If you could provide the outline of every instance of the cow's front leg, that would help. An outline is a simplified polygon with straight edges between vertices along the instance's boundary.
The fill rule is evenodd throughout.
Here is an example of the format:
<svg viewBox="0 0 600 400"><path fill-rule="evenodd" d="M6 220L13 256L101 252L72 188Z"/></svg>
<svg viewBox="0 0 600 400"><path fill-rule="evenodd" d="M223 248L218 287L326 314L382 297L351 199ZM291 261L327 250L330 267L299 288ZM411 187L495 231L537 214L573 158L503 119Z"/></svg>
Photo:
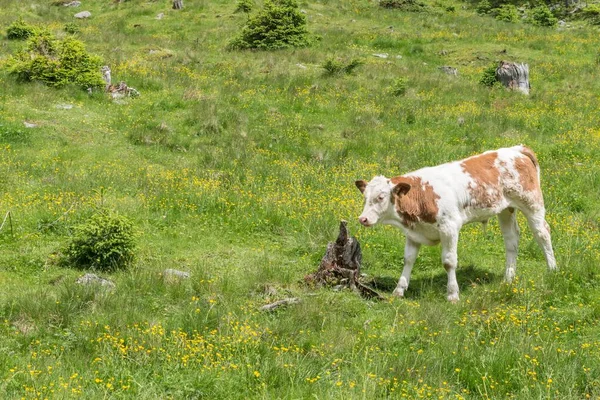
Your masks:
<svg viewBox="0 0 600 400"><path fill-rule="evenodd" d="M456 277L457 259L457 247L459 232L459 228L455 228L448 230L441 235L442 257L442 262L448 276L447 291L447 300L454 303L459 300L459 289Z"/></svg>
<svg viewBox="0 0 600 400"><path fill-rule="evenodd" d="M404 254L404 265L403 269L402 274L399 280L396 288L393 293L394 296L403 297L407 288L409 284L411 272L419 251L421 245L407 237L406 240Z"/></svg>

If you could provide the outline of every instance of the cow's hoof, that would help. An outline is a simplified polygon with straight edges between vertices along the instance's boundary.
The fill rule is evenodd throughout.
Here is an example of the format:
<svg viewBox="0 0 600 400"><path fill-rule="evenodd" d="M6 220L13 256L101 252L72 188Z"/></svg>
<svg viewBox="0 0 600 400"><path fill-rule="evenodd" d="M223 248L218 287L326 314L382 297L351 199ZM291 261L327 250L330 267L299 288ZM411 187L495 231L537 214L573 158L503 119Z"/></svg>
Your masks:
<svg viewBox="0 0 600 400"><path fill-rule="evenodd" d="M459 297L458 293L454 293L456 294L450 294L447 296L447 300L452 303L454 304L458 302L459 301Z"/></svg>
<svg viewBox="0 0 600 400"><path fill-rule="evenodd" d="M393 292L392 295L395 297L403 298L404 296L404 289L400 288L397 287Z"/></svg>

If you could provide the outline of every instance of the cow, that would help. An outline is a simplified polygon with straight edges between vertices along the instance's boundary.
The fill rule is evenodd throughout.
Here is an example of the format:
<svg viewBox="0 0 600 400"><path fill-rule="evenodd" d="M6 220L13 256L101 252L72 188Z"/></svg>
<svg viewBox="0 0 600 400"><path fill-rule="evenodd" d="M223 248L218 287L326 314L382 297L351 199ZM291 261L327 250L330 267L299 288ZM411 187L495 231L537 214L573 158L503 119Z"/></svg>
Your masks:
<svg viewBox="0 0 600 400"><path fill-rule="evenodd" d="M526 146L517 146L490 151L461 160L425 168L389 179L383 176L376 176L369 182L358 180L354 183L365 197L365 205L358 222L366 227L381 224L391 225L401 229L406 237L403 271L393 294L402 298L409 285L411 272L421 245L433 246L441 243L442 263L448 275L447 300L456 303L459 299L459 289L456 278L458 236L463 225L473 222L481 222L485 224L490 217L497 215L504 240L506 255L505 280L510 283L515 276L519 233L516 217L516 208L523 213L534 236L544 254L549 270L555 270L556 266L549 226L545 219L545 208L540 183L540 168L534 152Z"/></svg>

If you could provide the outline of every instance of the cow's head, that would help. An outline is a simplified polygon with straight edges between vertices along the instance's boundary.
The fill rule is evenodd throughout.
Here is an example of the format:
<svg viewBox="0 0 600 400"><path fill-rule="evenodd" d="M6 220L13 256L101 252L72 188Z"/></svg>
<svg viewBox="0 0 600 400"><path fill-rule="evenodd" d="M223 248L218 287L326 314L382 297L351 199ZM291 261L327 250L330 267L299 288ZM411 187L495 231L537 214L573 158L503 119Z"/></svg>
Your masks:
<svg viewBox="0 0 600 400"><path fill-rule="evenodd" d="M392 192L393 186L388 178L381 176L377 176L369 182L363 180L359 180L354 183L365 197L365 203L363 211L359 218L359 222L364 226L369 227L380 222L389 214L394 214L394 204Z"/></svg>

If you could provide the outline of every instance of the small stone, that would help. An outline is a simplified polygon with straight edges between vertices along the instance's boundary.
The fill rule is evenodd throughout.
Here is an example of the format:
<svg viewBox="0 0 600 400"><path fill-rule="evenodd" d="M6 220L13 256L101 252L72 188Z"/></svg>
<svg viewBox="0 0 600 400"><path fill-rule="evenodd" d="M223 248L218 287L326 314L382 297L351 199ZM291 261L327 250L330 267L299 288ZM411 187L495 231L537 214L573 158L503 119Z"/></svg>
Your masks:
<svg viewBox="0 0 600 400"><path fill-rule="evenodd" d="M28 121L24 121L24 126L27 128L34 128L38 126L37 124L26 122Z"/></svg>
<svg viewBox="0 0 600 400"><path fill-rule="evenodd" d="M307 11L303 9L301 9L300 12L304 14L307 14Z"/></svg>
<svg viewBox="0 0 600 400"><path fill-rule="evenodd" d="M91 12L87 11L81 11L83 12L76 13L74 16L75 18L80 19L85 19L91 17Z"/></svg>
<svg viewBox="0 0 600 400"><path fill-rule="evenodd" d="M111 281L107 279L99 277L97 274L88 273L77 279L76 283L84 285L94 285L96 284L107 288L112 289L116 288L116 285Z"/></svg>
<svg viewBox="0 0 600 400"><path fill-rule="evenodd" d="M389 57L389 54L385 53L375 53L372 55L378 58L382 58L385 59Z"/></svg>
<svg viewBox="0 0 600 400"><path fill-rule="evenodd" d="M81 2L79 1L72 1L63 5L66 7L79 7L81 4Z"/></svg>
<svg viewBox="0 0 600 400"><path fill-rule="evenodd" d="M442 66L438 68L438 69L445 73L449 75L456 76L458 75L458 69L450 66Z"/></svg>
<svg viewBox="0 0 600 400"><path fill-rule="evenodd" d="M464 117L460 116L462 117L458 117L457 122L459 126L460 126L464 125L465 121Z"/></svg>
<svg viewBox="0 0 600 400"><path fill-rule="evenodd" d="M298 63L295 65L299 68L303 69L307 69L307 68L304 64Z"/></svg>
<svg viewBox="0 0 600 400"><path fill-rule="evenodd" d="M55 107L55 108L60 109L68 110L73 108L73 105L71 104L57 104Z"/></svg>
<svg viewBox="0 0 600 400"><path fill-rule="evenodd" d="M189 279L190 277L190 273L174 269L167 269L163 271L163 277L166 282L175 282L180 280Z"/></svg>
<svg viewBox="0 0 600 400"><path fill-rule="evenodd" d="M156 17L156 19L160 20L164 18L164 13L159 13Z"/></svg>

